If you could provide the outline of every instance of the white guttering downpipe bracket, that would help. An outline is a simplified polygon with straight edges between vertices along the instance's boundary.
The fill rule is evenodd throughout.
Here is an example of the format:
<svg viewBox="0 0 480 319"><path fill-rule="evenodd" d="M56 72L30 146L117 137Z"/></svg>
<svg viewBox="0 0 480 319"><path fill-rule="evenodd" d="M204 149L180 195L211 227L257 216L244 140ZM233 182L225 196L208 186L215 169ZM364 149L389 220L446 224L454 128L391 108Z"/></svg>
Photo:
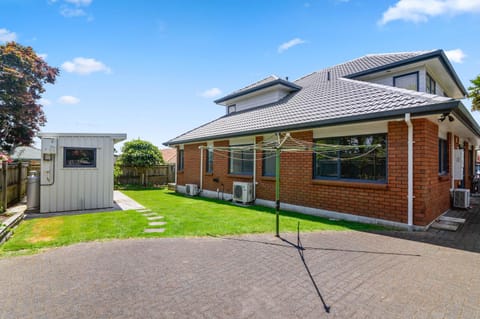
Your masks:
<svg viewBox="0 0 480 319"><path fill-rule="evenodd" d="M411 114L406 112L405 117L405 121L407 125L408 129L408 136L407 141L408 145L407 156L408 169L407 182L407 204L408 224L409 228L413 226L413 197L414 199L413 190L413 142L414 144L413 137L413 126L411 120Z"/></svg>
<svg viewBox="0 0 480 319"><path fill-rule="evenodd" d="M199 192L203 190L203 146L199 146L200 154L200 179Z"/></svg>

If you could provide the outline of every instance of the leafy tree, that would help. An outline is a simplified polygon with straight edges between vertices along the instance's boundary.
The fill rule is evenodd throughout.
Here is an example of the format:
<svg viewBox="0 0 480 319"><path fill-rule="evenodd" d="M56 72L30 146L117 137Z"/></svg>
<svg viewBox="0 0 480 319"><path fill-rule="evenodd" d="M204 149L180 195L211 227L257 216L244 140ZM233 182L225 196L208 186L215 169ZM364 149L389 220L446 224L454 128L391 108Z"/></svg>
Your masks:
<svg viewBox="0 0 480 319"><path fill-rule="evenodd" d="M30 145L33 141L35 135L46 122L46 118L41 105L37 102L41 98L41 94L45 92L44 85L48 83L53 84L59 72L58 68L51 67L41 58L36 54L32 48L23 46L14 42L10 42L0 46L0 148L7 152L12 152L15 147L19 145Z"/></svg>
<svg viewBox="0 0 480 319"><path fill-rule="evenodd" d="M163 156L158 147L147 141L137 139L125 143L122 149L122 153L117 160L116 164L120 167L134 167L144 174L147 169L156 165L164 164ZM143 182L146 186L147 183L146 178L143 178Z"/></svg>
<svg viewBox="0 0 480 319"><path fill-rule="evenodd" d="M476 79L470 81L473 85L468 88L469 92L468 93L468 97L473 99L472 100L472 111L479 111L480 109L480 75L478 75Z"/></svg>

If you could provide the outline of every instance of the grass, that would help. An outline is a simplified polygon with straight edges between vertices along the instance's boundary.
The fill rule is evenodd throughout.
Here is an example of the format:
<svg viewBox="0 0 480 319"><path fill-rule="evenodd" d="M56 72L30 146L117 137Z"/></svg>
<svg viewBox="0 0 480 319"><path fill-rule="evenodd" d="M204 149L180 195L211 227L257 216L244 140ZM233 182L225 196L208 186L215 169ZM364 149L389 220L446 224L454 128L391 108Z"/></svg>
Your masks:
<svg viewBox="0 0 480 319"><path fill-rule="evenodd" d="M143 215L135 211L122 211L33 219L22 222L15 232L13 237L0 248L0 256L26 254L33 253L44 248L63 246L75 243L100 240L147 237L173 237L234 235L252 233L275 233L275 213L274 209L257 206L241 207L225 201L195 197L188 197L165 190L155 189L128 189L123 191L127 195L159 215L164 216L163 221L167 222L164 233L153 233L147 234L142 231L148 227L148 221ZM340 231L345 230L359 230L366 231L381 228L377 226L343 221L333 221L318 217L282 211L280 219L280 232L295 232L299 221L301 232L328 230Z"/></svg>
<svg viewBox="0 0 480 319"><path fill-rule="evenodd" d="M188 197L165 190L149 189L134 189L122 191L127 195L143 205L162 215L167 223L165 232L163 236L172 237L222 235L231 235L251 233L275 233L275 209L258 206L241 207L225 201L196 197ZM377 226L343 221L333 221L323 218L290 212L282 211L280 219L280 232L295 232L299 221L301 231L342 230L371 230L381 228Z"/></svg>

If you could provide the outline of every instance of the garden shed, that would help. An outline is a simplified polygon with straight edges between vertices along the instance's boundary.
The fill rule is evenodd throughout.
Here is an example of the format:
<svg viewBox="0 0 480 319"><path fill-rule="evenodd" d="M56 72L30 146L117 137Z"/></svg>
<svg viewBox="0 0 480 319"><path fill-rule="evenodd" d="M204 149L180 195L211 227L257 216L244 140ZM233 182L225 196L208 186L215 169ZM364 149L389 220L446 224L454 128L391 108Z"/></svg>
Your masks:
<svg viewBox="0 0 480 319"><path fill-rule="evenodd" d="M40 192L40 213L95 209L113 207L113 179L114 157L114 144L126 139L126 134L66 133L40 133L41 147Z"/></svg>

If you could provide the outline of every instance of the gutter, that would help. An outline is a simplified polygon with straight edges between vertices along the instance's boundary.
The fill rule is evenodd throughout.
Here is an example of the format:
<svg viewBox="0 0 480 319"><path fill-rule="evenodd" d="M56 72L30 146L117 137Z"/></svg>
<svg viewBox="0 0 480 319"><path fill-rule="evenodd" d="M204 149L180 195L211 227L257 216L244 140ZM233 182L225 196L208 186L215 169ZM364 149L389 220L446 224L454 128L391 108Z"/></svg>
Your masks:
<svg viewBox="0 0 480 319"><path fill-rule="evenodd" d="M413 142L414 144L413 137L413 125L411 121L411 117L410 113L405 113L405 121L407 125L408 129L408 135L407 142L408 146L407 155L407 176L408 174L407 181L407 206L408 226L411 230L413 226L413 201L414 197L413 192Z"/></svg>

